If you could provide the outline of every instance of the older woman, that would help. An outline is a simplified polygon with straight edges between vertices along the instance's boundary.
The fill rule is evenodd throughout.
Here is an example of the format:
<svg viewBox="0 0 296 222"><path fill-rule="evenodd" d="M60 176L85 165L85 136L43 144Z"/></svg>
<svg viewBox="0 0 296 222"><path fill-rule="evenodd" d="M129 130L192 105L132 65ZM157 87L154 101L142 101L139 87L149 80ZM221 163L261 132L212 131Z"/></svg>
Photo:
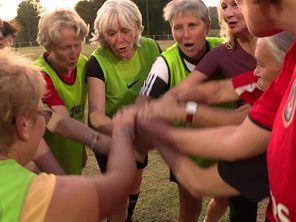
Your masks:
<svg viewBox="0 0 296 222"><path fill-rule="evenodd" d="M36 62L43 72L47 85L47 93L44 98L44 102L54 111L68 117L70 117L82 122L84 121L84 111L86 98L85 66L87 61L86 57L80 54L83 41L88 32L88 29L85 23L74 10L66 9L59 9L52 11L48 11L41 15L38 27L38 38L39 44L45 48L46 52L39 57ZM80 174L83 166L83 159L84 149L83 145L47 131L44 137L55 156L67 174Z"/></svg>
<svg viewBox="0 0 296 222"><path fill-rule="evenodd" d="M141 37L142 29L142 17L138 8L135 3L129 0L124 0L120 1L114 0L107 0L98 11L94 26L95 30L94 36L91 41L100 45L93 53L88 62L87 72L87 76L89 99L89 117L91 126L96 129L103 132L109 133L112 125L112 117L116 111L123 106L134 102L146 77L153 63L160 52L158 45L152 39ZM138 198L142 176L143 169L147 164L138 163L139 170L135 181L135 185L131 191L130 201L127 221L131 221L132 213ZM126 218L126 206L123 206L121 211L119 211L112 217L112 221L118 221L123 222ZM96 153L96 156L102 172L106 172L107 157Z"/></svg>
<svg viewBox="0 0 296 222"><path fill-rule="evenodd" d="M6 52L0 52L0 103L0 177L1 221L98 221L103 219L118 207L121 202L126 198L136 172L133 144L130 135L122 132L131 130L134 123L134 111L130 109L123 111L124 117L120 113L114 120L113 134L114 138L110 153L108 168L108 172L104 177L100 176L90 178L59 176L49 175L44 173L36 175L22 167L32 159L43 135L45 127L44 111L41 104L41 98L45 90L45 84L37 68L33 66L31 62ZM112 186L119 183L121 186Z"/></svg>
<svg viewBox="0 0 296 222"><path fill-rule="evenodd" d="M26 166L27 168L36 173L44 172L58 174L56 175L61 175L65 174L64 170L63 169L57 161L50 150L43 138L41 141L34 157ZM19 30L18 24L14 21L9 21L11 22L1 20L0 23L0 29L1 33L0 42L0 49L10 49L13 45L14 38L15 38Z"/></svg>
<svg viewBox="0 0 296 222"><path fill-rule="evenodd" d="M170 23L172 31L172 34L176 43L161 54L155 62L141 90L141 95L138 100L139 104L145 100L149 100L153 98L157 98L184 79L194 70L194 68L205 55L213 48L223 41L221 38L210 37L206 37L210 30L210 18L209 11L205 4L200 0L174 0L169 2L163 11L164 13L164 19ZM201 199L192 197L179 183L178 185L180 205L179 222L196 222L199 216L201 205ZM170 180L176 182L176 180L172 174ZM165 109L166 106L161 106L161 109Z"/></svg>

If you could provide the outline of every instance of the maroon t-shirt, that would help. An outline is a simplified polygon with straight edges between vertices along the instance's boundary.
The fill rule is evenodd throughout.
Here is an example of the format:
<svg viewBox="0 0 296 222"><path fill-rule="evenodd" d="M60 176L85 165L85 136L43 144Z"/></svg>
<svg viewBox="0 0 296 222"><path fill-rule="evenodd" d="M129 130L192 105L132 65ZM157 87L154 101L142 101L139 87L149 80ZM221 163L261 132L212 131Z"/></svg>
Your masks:
<svg viewBox="0 0 296 222"><path fill-rule="evenodd" d="M217 47L213 49L208 53L204 57L198 64L195 69L196 70L201 72L209 77L215 75L220 74L224 76L224 78L230 78L250 70L254 70L256 67L256 61L254 57L241 48L239 44L233 49L229 49L225 44L222 44Z"/></svg>

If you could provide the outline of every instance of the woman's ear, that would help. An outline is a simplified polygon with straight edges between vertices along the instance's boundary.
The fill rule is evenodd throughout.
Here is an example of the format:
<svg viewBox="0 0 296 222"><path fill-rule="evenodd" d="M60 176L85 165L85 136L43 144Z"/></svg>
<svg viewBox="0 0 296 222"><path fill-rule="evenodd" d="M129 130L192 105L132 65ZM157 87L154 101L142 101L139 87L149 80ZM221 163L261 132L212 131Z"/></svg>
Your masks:
<svg viewBox="0 0 296 222"><path fill-rule="evenodd" d="M15 122L16 132L19 139L23 141L27 141L30 137L30 126L32 122L33 121L26 116L21 114L19 115L17 115Z"/></svg>
<svg viewBox="0 0 296 222"><path fill-rule="evenodd" d="M211 22L209 22L205 29L206 31L206 37L208 35L211 29Z"/></svg>

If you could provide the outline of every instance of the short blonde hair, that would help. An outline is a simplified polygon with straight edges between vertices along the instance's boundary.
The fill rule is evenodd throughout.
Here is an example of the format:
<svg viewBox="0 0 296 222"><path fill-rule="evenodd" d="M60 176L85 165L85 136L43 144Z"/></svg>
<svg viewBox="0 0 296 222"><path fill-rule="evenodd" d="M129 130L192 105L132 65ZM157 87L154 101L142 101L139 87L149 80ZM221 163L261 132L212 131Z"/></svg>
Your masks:
<svg viewBox="0 0 296 222"><path fill-rule="evenodd" d="M130 29L138 29L139 34L135 41L135 46L138 47L140 46L140 42L141 34L143 30L142 21L142 16L137 6L133 1L129 0L107 0L97 12L97 16L94 23L94 30L93 37L90 42L97 44L101 44L99 45L104 48L109 47L103 35L118 21L123 27Z"/></svg>
<svg viewBox="0 0 296 222"><path fill-rule="evenodd" d="M1 50L0 53L0 152L5 152L9 150L11 146L15 141L15 134L13 122L18 114L23 113L32 116L38 105L45 91L45 83L37 67L33 66L32 61L16 55L7 50Z"/></svg>
<svg viewBox="0 0 296 222"><path fill-rule="evenodd" d="M165 20L165 21L169 21L172 26L172 20L175 16L185 14L189 14L194 16L199 19L204 23L206 27L210 27L211 19L210 20L210 15L208 7L205 5L203 1L199 0L172 0L164 7L163 12L163 16Z"/></svg>
<svg viewBox="0 0 296 222"><path fill-rule="evenodd" d="M38 27L38 31L37 40L41 46L42 46L47 50L51 48L52 44L58 40L60 34L60 30L65 27L69 28L73 28L76 32L76 36L84 40L88 33L88 28L86 24L82 18L78 14L75 10L66 8L59 8L61 9L56 9L52 11L46 11L42 13L39 22Z"/></svg>

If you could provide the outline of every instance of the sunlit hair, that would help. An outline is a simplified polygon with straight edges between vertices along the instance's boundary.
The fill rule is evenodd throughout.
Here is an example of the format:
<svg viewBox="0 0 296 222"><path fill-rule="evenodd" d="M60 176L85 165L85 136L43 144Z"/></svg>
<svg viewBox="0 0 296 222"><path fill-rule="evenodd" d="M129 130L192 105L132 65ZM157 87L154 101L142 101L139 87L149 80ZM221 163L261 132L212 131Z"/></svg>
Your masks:
<svg viewBox="0 0 296 222"><path fill-rule="evenodd" d="M92 43L97 44L104 48L109 47L104 37L104 33L105 35L118 21L121 26L130 30L136 29L139 34L135 40L134 46L139 48L140 44L140 40L141 34L143 30L142 21L142 16L137 6L133 1L129 0L107 0L97 12L97 16L94 23L94 30L93 37L91 40Z"/></svg>
<svg viewBox="0 0 296 222"><path fill-rule="evenodd" d="M0 153L9 150L11 146L15 141L15 128L14 124L15 119L18 114L24 114L33 117L45 91L45 83L40 73L38 68L32 65L32 61L13 54L8 50L4 49L0 51Z"/></svg>
<svg viewBox="0 0 296 222"><path fill-rule="evenodd" d="M220 0L220 1L217 8L218 18L220 29L220 36L224 38L224 41L227 47L231 49L235 48L236 44L236 36L233 35L223 17L222 1Z"/></svg>
<svg viewBox="0 0 296 222"><path fill-rule="evenodd" d="M189 15L187 14L192 15L201 20L205 25L205 27L210 27L210 23L211 23L209 10L205 4L200 0L172 0L164 7L163 12L163 16L165 20L165 21L169 21L172 26L172 21L175 16L184 15L184 14Z"/></svg>
<svg viewBox="0 0 296 222"><path fill-rule="evenodd" d="M41 17L39 21L38 27L38 31L37 40L41 46L43 46L46 50L50 49L52 45L58 41L60 37L60 33L61 29L66 28L71 28L76 31L76 36L81 38L82 42L88 34L88 28L86 24L82 18L78 14L74 9L60 8L61 9L56 9L52 11L46 11L40 14Z"/></svg>
<svg viewBox="0 0 296 222"><path fill-rule="evenodd" d="M284 31L280 33L272 36L261 38L258 39L258 41L265 41L268 46L269 46L271 50L270 50L274 57L278 65L281 66L283 62L285 56L288 50L291 46L296 40L296 37L290 33L286 31Z"/></svg>

